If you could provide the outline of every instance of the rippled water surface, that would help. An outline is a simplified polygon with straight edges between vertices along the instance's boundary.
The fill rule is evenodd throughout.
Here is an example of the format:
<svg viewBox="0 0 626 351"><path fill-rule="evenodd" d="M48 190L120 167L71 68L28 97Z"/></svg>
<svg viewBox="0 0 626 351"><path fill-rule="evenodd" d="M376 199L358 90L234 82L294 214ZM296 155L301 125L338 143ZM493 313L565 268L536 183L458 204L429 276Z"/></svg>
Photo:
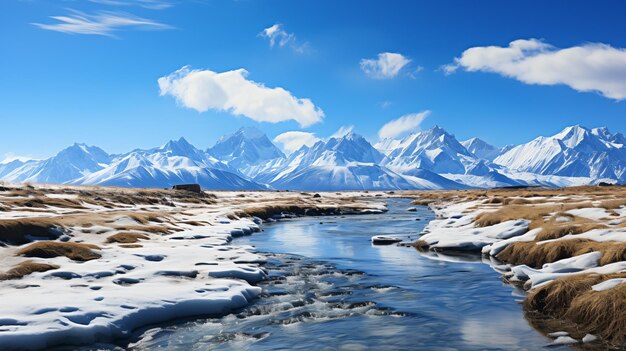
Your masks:
<svg viewBox="0 0 626 351"><path fill-rule="evenodd" d="M271 279L260 284L264 290L262 297L238 313L221 318L205 319L147 330L132 347L136 349L213 350L365 350L399 350L422 349L433 350L536 349L544 347L550 342L527 324L517 301L523 298L512 287L502 283L498 274L478 257L459 259L425 257L410 247L392 246L371 246L370 236L382 234L397 234L413 240L434 215L422 206L415 212L407 211L411 201L404 199L392 199L388 202L389 212L385 214L338 217L324 217L291 219L264 226L263 232L235 240L234 244L251 244L269 257L266 266Z"/></svg>

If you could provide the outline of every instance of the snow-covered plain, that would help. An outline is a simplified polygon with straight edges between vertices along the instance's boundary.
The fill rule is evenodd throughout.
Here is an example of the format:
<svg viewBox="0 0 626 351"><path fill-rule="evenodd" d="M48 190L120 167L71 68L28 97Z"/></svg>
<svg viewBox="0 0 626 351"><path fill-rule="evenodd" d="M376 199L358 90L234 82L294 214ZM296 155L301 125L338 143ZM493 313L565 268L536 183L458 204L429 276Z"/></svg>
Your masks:
<svg viewBox="0 0 626 351"><path fill-rule="evenodd" d="M0 349L41 349L62 344L85 344L124 337L138 327L185 317L226 314L247 304L262 291L253 285L265 278L266 274L260 265L264 258L253 253L251 247L229 244L233 237L251 234L260 230L262 220L256 217L237 217L238 211L285 205L307 208L341 208L344 213L384 211L384 204L373 200L375 194L351 193L340 195L334 193L315 198L312 194L265 192L217 192L209 203L199 203L183 197L171 198L168 205L143 203L135 204L121 203L128 190L98 188L67 188L51 186L34 188L35 195L23 194L24 199L39 198L41 191L50 199L71 199L79 202L89 193L104 200L101 205L84 204L84 208L74 208L68 212L57 206L45 205L37 209L16 207L0 212L0 223L17 218L10 213L17 211L20 219L28 220L32 215L59 220L64 225L63 236L54 242L65 241L97 245L100 249L93 249L101 258L81 262L62 256L43 258L18 256L17 252L31 244L0 246L0 265L4 271L24 261L57 265L56 269L28 274L20 279L0 280ZM130 231L149 237L129 245L106 241L109 236ZM9 204L20 196L11 195L0 191L0 203ZM135 216L149 213L155 215L146 221ZM68 189L82 192L74 197L64 193ZM149 196L167 196L168 192L161 190ZM280 218L284 215L279 211L267 219ZM153 227L166 228L164 232L155 231Z"/></svg>

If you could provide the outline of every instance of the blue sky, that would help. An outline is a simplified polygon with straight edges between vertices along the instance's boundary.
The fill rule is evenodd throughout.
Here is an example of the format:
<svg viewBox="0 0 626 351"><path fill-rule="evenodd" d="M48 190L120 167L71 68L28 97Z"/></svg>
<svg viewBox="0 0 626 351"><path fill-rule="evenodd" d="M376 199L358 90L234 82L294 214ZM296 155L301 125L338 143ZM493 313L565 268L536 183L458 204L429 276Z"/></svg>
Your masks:
<svg viewBox="0 0 626 351"><path fill-rule="evenodd" d="M626 65L622 48L626 48L626 4L616 1L577 2L573 1L471 1L254 1L110 0L78 1L8 0L0 2L0 115L3 132L0 141L0 157L10 155L45 157L76 141L96 145L112 153L153 146L183 136L200 148L211 146L219 136L243 126L257 126L272 138L288 131L305 131L323 139L344 126L354 126L354 130L375 142L382 125L400 117L429 110L430 114L414 129L440 125L461 140L475 136L497 145L525 142L537 136L554 134L567 125L607 126L613 131L626 132L626 88ZM270 101L261 100L266 109L255 111L254 96L229 96L227 105L205 96L200 108L189 102L188 90L163 90L157 79L169 76L188 64L192 72L219 74L244 68L248 73L239 80L253 82L251 95L284 89L285 93ZM533 60L512 66L489 55L488 46L507 48L516 39L534 45L529 56L548 54L543 61ZM372 72L381 53L400 54L404 60L381 73ZM60 31L63 20L52 16L86 19L89 25ZM283 36L274 37L274 46L263 31L279 23ZM599 67L591 67L576 56L587 53L590 60L600 57ZM290 119L292 115L314 116L317 110L319 121L302 123L302 119ZM297 104L274 116L275 105ZM303 111L301 99L309 99L313 107ZM118 26L123 18L134 25ZM464 56L465 49L480 49ZM452 64L449 73L441 67ZM372 66L361 64L369 58Z"/></svg>

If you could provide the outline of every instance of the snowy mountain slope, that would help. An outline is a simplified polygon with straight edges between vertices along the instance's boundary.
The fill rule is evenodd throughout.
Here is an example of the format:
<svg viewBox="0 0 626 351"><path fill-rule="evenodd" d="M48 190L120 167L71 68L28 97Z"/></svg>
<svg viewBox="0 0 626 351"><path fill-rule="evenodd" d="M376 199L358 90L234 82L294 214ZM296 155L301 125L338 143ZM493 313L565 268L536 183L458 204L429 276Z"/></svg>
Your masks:
<svg viewBox="0 0 626 351"><path fill-rule="evenodd" d="M12 172L17 169L24 166L27 163L33 163L37 161L27 161L25 162L17 159L9 162L1 163L0 164L0 178L4 178L4 177Z"/></svg>
<svg viewBox="0 0 626 351"><path fill-rule="evenodd" d="M449 173L464 174L466 165L476 162L476 157L457 141L455 137L439 127L436 126L427 130L411 134L398 142L392 150L388 151L386 156L382 162L383 165L399 173L406 173L413 169L419 168L429 170L436 173ZM392 143L388 142L384 146L392 147Z"/></svg>
<svg viewBox="0 0 626 351"><path fill-rule="evenodd" d="M128 187L166 187L182 183L198 183L206 189L232 190L277 188L282 189L333 190L380 189L461 189L469 187L497 187L527 185L554 186L569 186L615 180L622 182L626 181L626 138L620 133L613 134L606 128L589 129L579 126L572 126L551 137L539 137L526 144L498 149L475 137L460 144L453 135L438 127L412 134L401 140L385 139L373 146L363 137L353 133L320 141L310 147L304 146L287 157L260 131L250 128L243 128L231 135L223 137L207 152L198 149L182 138L159 147L145 150L139 149L121 155L109 155L99 148L75 143L47 160L15 161L0 163L0 179L11 182L58 183L110 185ZM499 149L501 154L490 161Z"/></svg>
<svg viewBox="0 0 626 351"><path fill-rule="evenodd" d="M54 183L63 183L98 171L104 168L110 160L110 156L100 148L77 143L61 151L54 156L48 159L39 161L28 161L20 166L7 173L2 175L2 179L13 182Z"/></svg>
<svg viewBox="0 0 626 351"><path fill-rule="evenodd" d="M260 177L254 179L259 182L266 182L278 189L316 190L399 189L442 189L448 187L462 188L463 186L450 181L431 172L425 171L421 174L410 176L401 175L378 164L385 157L371 145L366 139L359 135L351 132L341 137L335 137L325 141L320 141L309 148L305 146L291 155L282 165ZM419 176L429 175L423 178Z"/></svg>
<svg viewBox="0 0 626 351"><path fill-rule="evenodd" d="M227 171L226 166L190 144L183 137L177 141L171 141L161 147L147 150L137 150L117 157L106 167L99 171L70 182L74 184L122 186L127 187L170 187L175 184L188 183L199 183L203 188L221 190L264 189L265 187L243 178L232 172Z"/></svg>
<svg viewBox="0 0 626 351"><path fill-rule="evenodd" d="M519 145L497 157L493 162L511 170L546 175L573 177L606 178L616 179L620 181L626 180L626 141L621 133L612 134L605 128L598 128L591 130L578 125L568 127L556 135L549 137L539 137L525 144Z"/></svg>
<svg viewBox="0 0 626 351"><path fill-rule="evenodd" d="M231 135L227 135L220 138L215 145L207 150L207 153L229 165L232 168L248 176L252 166L257 166L262 165L274 159L284 159L285 155L269 140L265 134L255 128L247 127L243 127Z"/></svg>
<svg viewBox="0 0 626 351"><path fill-rule="evenodd" d="M467 150L478 158L490 161L492 161L502 153L502 149L489 144L481 139L477 138L473 138L460 142Z"/></svg>

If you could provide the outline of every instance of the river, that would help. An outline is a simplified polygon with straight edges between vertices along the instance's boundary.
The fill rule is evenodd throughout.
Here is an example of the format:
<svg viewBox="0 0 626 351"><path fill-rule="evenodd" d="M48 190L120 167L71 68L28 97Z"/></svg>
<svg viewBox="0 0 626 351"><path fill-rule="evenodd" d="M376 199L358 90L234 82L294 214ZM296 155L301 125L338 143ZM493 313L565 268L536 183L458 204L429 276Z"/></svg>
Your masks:
<svg viewBox="0 0 626 351"><path fill-rule="evenodd" d="M219 318L205 318L147 330L130 347L137 350L160 348L176 350L409 350L531 350L543 348L551 341L530 327L524 318L520 302L524 293L500 281L500 275L478 257L429 257L409 247L395 246L372 246L370 236L385 234L401 235L408 240L414 240L434 214L425 207L417 207L417 211L409 213L410 199L387 199L389 212L382 214L294 218L264 225L264 231L251 236L235 239L234 244L252 245L267 257L266 269L271 279L260 284L265 290L261 298L237 313Z"/></svg>

